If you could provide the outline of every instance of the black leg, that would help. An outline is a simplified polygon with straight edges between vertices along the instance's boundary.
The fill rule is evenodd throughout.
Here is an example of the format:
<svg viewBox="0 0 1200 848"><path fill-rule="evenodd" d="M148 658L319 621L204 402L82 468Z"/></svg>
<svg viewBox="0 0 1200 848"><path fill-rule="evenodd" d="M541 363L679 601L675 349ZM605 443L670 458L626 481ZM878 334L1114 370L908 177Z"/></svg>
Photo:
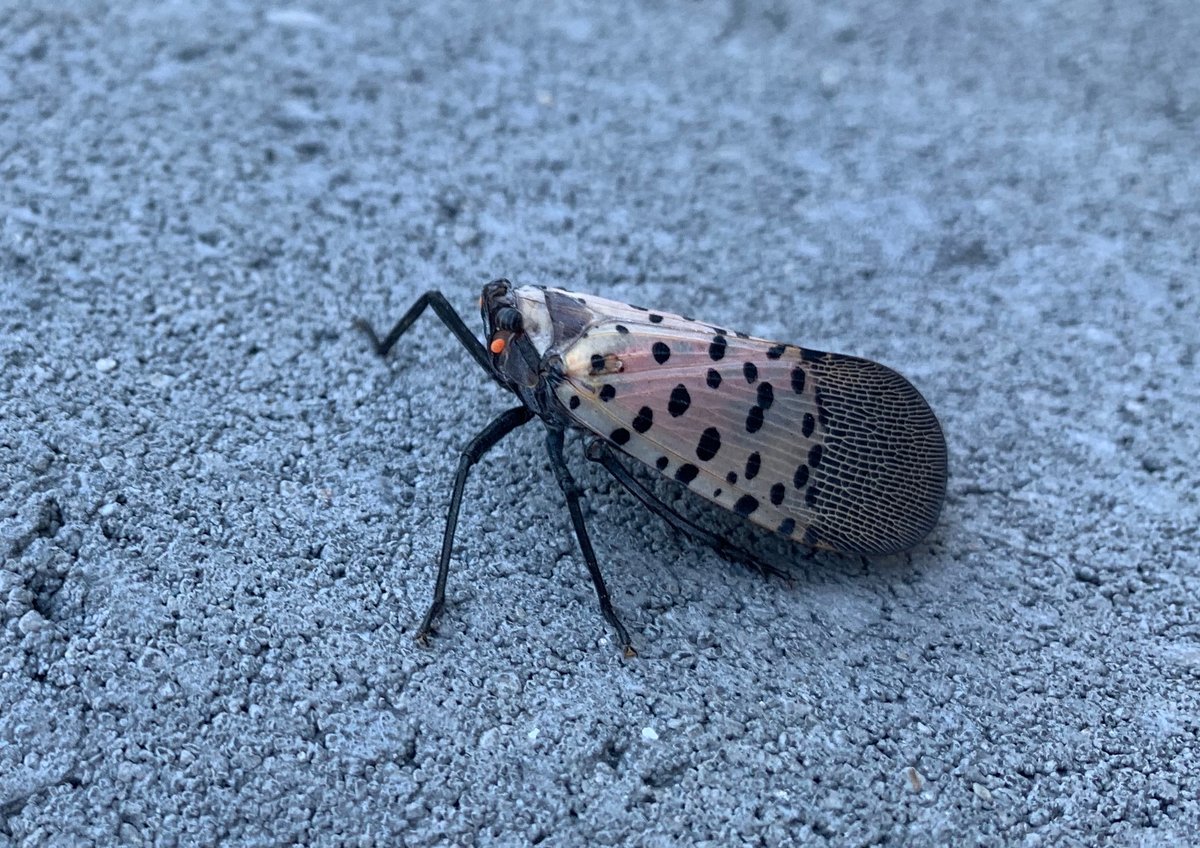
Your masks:
<svg viewBox="0 0 1200 848"><path fill-rule="evenodd" d="M606 443L598 439L593 439L588 442L586 449L587 458L602 465L622 487L635 497L646 507L658 515L679 532L692 537L711 547L722 557L751 567L761 573L784 577L788 576L785 572L766 563L756 556L715 533L699 526L684 517L664 502L629 472Z"/></svg>
<svg viewBox="0 0 1200 848"><path fill-rule="evenodd" d="M510 432L534 418L534 413L526 407L520 406L508 410L495 419L476 435L461 453L450 502L432 602L414 637L418 642L425 643L435 620L444 605L446 585L453 542L462 498L470 469L476 462Z"/></svg>
<svg viewBox="0 0 1200 848"><path fill-rule="evenodd" d="M627 632L615 612L588 535L580 502L582 492L567 468L563 454L564 435L562 430L550 429L547 434L547 449L552 469L566 499L574 530L597 595L602 614L616 633L626 658L637 656Z"/></svg>
<svg viewBox="0 0 1200 848"><path fill-rule="evenodd" d="M371 325L361 318L354 321L354 326L366 334L371 341L377 353L382 356L387 354L394 345L411 326L427 307L431 307L439 319L445 324L479 364L488 372L492 372L492 363L487 350L441 293L437 291L429 291L422 295L396 323L384 339L380 340Z"/></svg>

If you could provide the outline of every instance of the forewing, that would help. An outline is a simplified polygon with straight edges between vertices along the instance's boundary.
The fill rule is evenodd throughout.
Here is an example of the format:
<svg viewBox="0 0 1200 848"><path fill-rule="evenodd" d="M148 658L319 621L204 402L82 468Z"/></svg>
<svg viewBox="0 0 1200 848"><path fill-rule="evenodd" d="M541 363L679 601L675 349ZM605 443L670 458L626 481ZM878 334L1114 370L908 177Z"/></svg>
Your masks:
<svg viewBox="0 0 1200 848"><path fill-rule="evenodd" d="M942 431L927 403L910 383L891 369L867 360L751 338L677 316L588 297L587 307L602 316L562 351L564 379L554 390L572 418L641 462L688 486L692 491L768 529L814 547L848 553L887 554L914 546L932 529L940 511L946 485L946 449Z"/></svg>

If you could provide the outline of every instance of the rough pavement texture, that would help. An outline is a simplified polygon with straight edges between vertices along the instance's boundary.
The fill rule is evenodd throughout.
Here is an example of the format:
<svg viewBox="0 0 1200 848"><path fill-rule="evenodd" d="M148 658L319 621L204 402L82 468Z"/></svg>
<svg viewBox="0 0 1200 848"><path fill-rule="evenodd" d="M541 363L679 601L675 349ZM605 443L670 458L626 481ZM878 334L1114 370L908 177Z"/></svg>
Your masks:
<svg viewBox="0 0 1200 848"><path fill-rule="evenodd" d="M410 4L38 3L0 9L0 838L17 845L462 844L1189 844L1200 829L1200 557L1197 552L1200 310L1200 6L1194 3L1007 2L815 3ZM622 661L598 611L534 425L513 436L482 463L467 492L446 613L430 650L409 638L428 600L458 448L509 403L432 318L383 361L349 328L356 315L386 326L423 290L440 287L475 327L478 288L493 276L560 285L693 314L749 332L878 359L909 375L941 415L952 449L952 481L941 525L912 555L864 564L825 556L795 565L791 581L763 578L667 531L571 450L610 587L642 656Z"/></svg>

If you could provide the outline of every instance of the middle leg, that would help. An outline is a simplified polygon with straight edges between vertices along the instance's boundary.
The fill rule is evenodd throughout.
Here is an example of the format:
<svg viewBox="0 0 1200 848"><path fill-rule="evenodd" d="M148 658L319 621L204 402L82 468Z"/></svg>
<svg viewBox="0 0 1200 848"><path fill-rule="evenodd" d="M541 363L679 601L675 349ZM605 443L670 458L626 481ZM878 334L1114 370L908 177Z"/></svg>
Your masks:
<svg viewBox="0 0 1200 848"><path fill-rule="evenodd" d="M580 502L582 493L567 467L563 454L564 432L560 429L549 429L546 444L551 466L557 481L566 499L572 522L588 571L596 591L602 614L616 633L626 659L637 655L627 632L615 612L587 531Z"/></svg>

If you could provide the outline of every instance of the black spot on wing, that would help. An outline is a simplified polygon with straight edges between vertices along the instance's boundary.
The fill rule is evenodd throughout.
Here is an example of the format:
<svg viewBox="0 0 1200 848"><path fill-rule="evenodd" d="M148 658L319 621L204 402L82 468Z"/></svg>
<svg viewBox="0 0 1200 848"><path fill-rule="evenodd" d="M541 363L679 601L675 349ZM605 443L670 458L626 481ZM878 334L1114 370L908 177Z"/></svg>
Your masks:
<svg viewBox="0 0 1200 848"><path fill-rule="evenodd" d="M791 536L795 529L796 523L795 518L788 517L781 522L777 529L777 532L785 536Z"/></svg>
<svg viewBox="0 0 1200 848"><path fill-rule="evenodd" d="M716 335L710 344L709 351L710 358L714 361L720 361L725 355L727 347L727 339L722 335Z"/></svg>
<svg viewBox="0 0 1200 848"><path fill-rule="evenodd" d="M759 501L754 496L744 493L734 505L734 511L743 518L747 518L759 507Z"/></svg>
<svg viewBox="0 0 1200 848"><path fill-rule="evenodd" d="M653 412L651 408L647 406L642 406L632 423L633 429L639 433L645 433L650 429L653 423Z"/></svg>
<svg viewBox="0 0 1200 848"><path fill-rule="evenodd" d="M666 456L660 456L656 461L655 465L659 471L663 471L668 467L669 461Z"/></svg>
<svg viewBox="0 0 1200 848"><path fill-rule="evenodd" d="M761 465L761 456L759 452L755 451L747 458L744 470L745 478L750 481L755 478L759 472Z"/></svg>
<svg viewBox="0 0 1200 848"><path fill-rule="evenodd" d="M762 428L764 421L764 411L762 407L756 405L749 410L746 421L745 428L748 433L755 433Z"/></svg>
<svg viewBox="0 0 1200 848"><path fill-rule="evenodd" d="M778 506L783 502L785 494L785 486L781 483L774 483L770 490L770 499L772 504Z"/></svg>
<svg viewBox="0 0 1200 848"><path fill-rule="evenodd" d="M806 374L804 370L798 366L792 368L791 377L791 384L793 391L797 394L802 394L805 388Z"/></svg>
<svg viewBox="0 0 1200 848"><path fill-rule="evenodd" d="M767 351L767 357L772 360L776 360L780 358L786 350L786 345L782 344L776 344Z"/></svg>
<svg viewBox="0 0 1200 848"><path fill-rule="evenodd" d="M675 479L680 482L686 484L690 484L696 477L698 473L698 467L692 464L687 463L680 466L675 475Z"/></svg>
<svg viewBox="0 0 1200 848"><path fill-rule="evenodd" d="M706 383L709 388L716 389L720 386L722 379L721 374L716 369L710 368L707 373L706 378Z"/></svg>
<svg viewBox="0 0 1200 848"><path fill-rule="evenodd" d="M684 384L680 383L672 390L668 407L668 411L672 417L679 417L686 413L691 404L690 394Z"/></svg>
<svg viewBox="0 0 1200 848"><path fill-rule="evenodd" d="M610 384L604 384L600 390L599 395L600 401L607 402L614 398L616 394L616 390L614 386Z"/></svg>
<svg viewBox="0 0 1200 848"><path fill-rule="evenodd" d="M629 442L631 435L628 430L621 428L616 428L610 435L611 441L618 445L623 445Z"/></svg>
<svg viewBox="0 0 1200 848"><path fill-rule="evenodd" d="M652 347L652 354L655 360L660 364L665 364L671 356L671 348L664 342L658 341Z"/></svg>
<svg viewBox="0 0 1200 848"><path fill-rule="evenodd" d="M706 462L712 460L720 449L721 445L721 438L719 430L714 427L709 427L704 430L698 443L696 450L697 455L699 459Z"/></svg>
<svg viewBox="0 0 1200 848"><path fill-rule="evenodd" d="M759 385L757 392L757 404L764 410L769 410L774 401L774 393L772 384L769 382L764 382Z"/></svg>
<svg viewBox="0 0 1200 848"><path fill-rule="evenodd" d="M743 365L743 374L748 384L753 384L758 378L758 370L756 365L752 362L747 361Z"/></svg>
<svg viewBox="0 0 1200 848"><path fill-rule="evenodd" d="M815 427L815 417L810 413L805 413L803 417L802 426L802 433L805 438L811 437Z"/></svg>
<svg viewBox="0 0 1200 848"><path fill-rule="evenodd" d="M651 313L648 317L650 322L655 324L663 322L663 316L655 313Z"/></svg>
<svg viewBox="0 0 1200 848"><path fill-rule="evenodd" d="M569 408L573 410L578 408L581 402L578 395L571 395L568 402Z"/></svg>
<svg viewBox="0 0 1200 848"><path fill-rule="evenodd" d="M805 464L801 463L797 467L793 477L793 486L797 489L801 489L806 486L809 478L809 467Z"/></svg>

